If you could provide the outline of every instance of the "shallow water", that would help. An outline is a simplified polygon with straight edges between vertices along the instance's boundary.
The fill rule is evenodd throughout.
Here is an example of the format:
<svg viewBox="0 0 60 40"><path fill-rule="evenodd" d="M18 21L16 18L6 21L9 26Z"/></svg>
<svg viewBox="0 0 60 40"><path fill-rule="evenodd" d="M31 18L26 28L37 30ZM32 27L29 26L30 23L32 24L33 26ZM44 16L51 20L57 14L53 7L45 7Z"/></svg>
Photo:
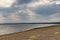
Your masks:
<svg viewBox="0 0 60 40"><path fill-rule="evenodd" d="M13 33L25 31L35 28L42 27L44 27L52 25L57 25L55 24L17 24L13 25L0 25L0 35L8 34Z"/></svg>

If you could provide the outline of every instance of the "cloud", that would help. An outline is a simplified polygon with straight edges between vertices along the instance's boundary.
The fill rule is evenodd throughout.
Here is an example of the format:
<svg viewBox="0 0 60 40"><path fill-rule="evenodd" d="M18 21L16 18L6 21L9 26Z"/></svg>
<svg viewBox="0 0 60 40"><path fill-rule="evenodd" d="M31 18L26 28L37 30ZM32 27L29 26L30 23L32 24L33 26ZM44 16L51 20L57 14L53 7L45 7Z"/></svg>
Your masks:
<svg viewBox="0 0 60 40"><path fill-rule="evenodd" d="M60 5L50 5L46 6L38 6L32 9L31 10L38 14L47 15L55 14L56 13L60 13Z"/></svg>
<svg viewBox="0 0 60 40"><path fill-rule="evenodd" d="M34 0L15 0L19 3L17 4L26 4L32 2Z"/></svg>
<svg viewBox="0 0 60 40"><path fill-rule="evenodd" d="M0 23L4 23L5 22L5 19L2 14L0 14ZM1 13L1 12L0 12Z"/></svg>
<svg viewBox="0 0 60 40"><path fill-rule="evenodd" d="M48 0L37 0L37 1L29 3L28 6L29 7L35 7L39 5L41 6L42 5L48 5L53 3Z"/></svg>
<svg viewBox="0 0 60 40"><path fill-rule="evenodd" d="M10 7L14 1L15 0L0 0L0 7Z"/></svg>
<svg viewBox="0 0 60 40"><path fill-rule="evenodd" d="M49 16L49 20L53 22L60 22L60 13L55 13L57 14L53 14Z"/></svg>
<svg viewBox="0 0 60 40"><path fill-rule="evenodd" d="M60 1L58 0L28 0L30 1L26 0L16 0L12 1L13 0L10 1L11 5L9 4L11 6L7 7L6 6L4 3L3 7L0 7L0 15L1 13L0 18L1 18L0 21L2 22L6 22L4 23L9 22L9 23L12 22L10 23L15 22L13 23L18 22L51 22L55 21L53 22L59 21L60 23L59 19L60 21L60 13L59 15L60 11ZM8 3L9 3L9 2L8 1Z"/></svg>

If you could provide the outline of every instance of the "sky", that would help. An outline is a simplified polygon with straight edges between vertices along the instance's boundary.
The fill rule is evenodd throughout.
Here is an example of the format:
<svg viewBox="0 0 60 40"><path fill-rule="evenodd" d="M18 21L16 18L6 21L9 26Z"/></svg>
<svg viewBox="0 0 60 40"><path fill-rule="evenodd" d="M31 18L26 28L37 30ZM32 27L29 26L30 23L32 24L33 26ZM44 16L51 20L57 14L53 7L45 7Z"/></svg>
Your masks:
<svg viewBox="0 0 60 40"><path fill-rule="evenodd" d="M29 23L42 22L60 22L60 0L0 0L0 23Z"/></svg>

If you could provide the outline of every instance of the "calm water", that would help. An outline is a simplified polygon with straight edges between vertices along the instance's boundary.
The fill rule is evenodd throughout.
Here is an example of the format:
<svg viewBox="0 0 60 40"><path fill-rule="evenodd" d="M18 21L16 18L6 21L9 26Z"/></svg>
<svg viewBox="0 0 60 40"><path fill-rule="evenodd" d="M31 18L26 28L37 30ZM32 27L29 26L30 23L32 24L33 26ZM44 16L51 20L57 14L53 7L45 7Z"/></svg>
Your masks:
<svg viewBox="0 0 60 40"><path fill-rule="evenodd" d="M26 31L34 28L43 27L47 26L54 25L54 24L16 24L14 25L0 25L0 35L8 34L18 32ZM55 25L56 25L57 24L55 24Z"/></svg>

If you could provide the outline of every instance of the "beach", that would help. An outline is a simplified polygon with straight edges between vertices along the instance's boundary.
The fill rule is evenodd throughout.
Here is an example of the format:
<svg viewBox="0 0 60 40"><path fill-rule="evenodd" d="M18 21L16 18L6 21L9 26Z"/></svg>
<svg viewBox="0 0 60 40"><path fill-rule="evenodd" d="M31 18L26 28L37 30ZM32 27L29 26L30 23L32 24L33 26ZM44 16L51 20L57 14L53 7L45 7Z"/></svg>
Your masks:
<svg viewBox="0 0 60 40"><path fill-rule="evenodd" d="M26 31L15 33L3 35L0 35L0 40L60 40L60 25L54 25L50 26L41 28L37 28Z"/></svg>

